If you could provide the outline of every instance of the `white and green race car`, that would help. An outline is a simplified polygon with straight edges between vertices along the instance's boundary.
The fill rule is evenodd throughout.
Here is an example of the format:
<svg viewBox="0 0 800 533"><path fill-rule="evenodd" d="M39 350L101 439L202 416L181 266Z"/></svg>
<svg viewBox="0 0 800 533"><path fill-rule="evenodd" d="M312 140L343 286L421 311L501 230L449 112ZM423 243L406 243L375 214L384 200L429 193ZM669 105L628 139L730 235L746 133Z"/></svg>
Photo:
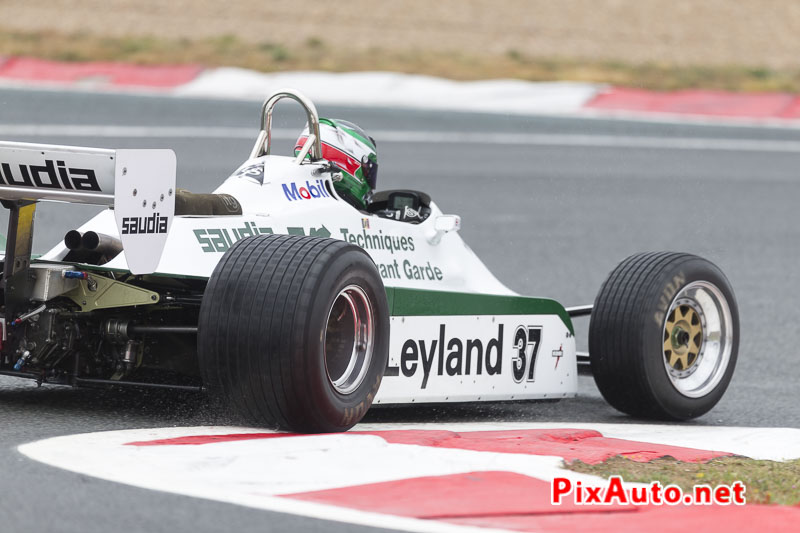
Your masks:
<svg viewBox="0 0 800 533"><path fill-rule="evenodd" d="M376 192L362 207L343 200L337 189L341 168L322 158L319 117L313 104L296 91L284 90L271 95L262 108L261 131L249 159L212 194L193 194L176 188L176 158L171 150L114 150L0 142L0 199L11 215L2 278L3 299L0 374L75 386L134 386L205 390L247 423L307 432L343 431L357 423L372 405L570 398L577 393L579 367L590 369L603 396L616 408L633 416L686 420L704 414L720 400L733 374L738 348L738 310L729 282L716 266L694 255L666 252L630 256L609 274L593 305L566 308L553 299L519 296L497 280L459 236L460 217L446 214L423 192L401 190ZM32 260L33 219L38 200L105 205L109 208L73 231L43 256ZM301 103L308 116L308 131L294 156L270 155L272 111L283 97ZM588 354L577 354L572 318L591 314Z"/></svg>

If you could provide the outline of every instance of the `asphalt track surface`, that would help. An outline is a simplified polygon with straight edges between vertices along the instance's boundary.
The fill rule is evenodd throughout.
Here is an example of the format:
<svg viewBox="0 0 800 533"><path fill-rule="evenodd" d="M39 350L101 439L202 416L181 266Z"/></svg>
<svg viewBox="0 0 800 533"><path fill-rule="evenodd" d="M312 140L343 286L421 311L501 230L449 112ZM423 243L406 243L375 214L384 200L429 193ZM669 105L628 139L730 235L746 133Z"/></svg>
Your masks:
<svg viewBox="0 0 800 533"><path fill-rule="evenodd" d="M705 425L800 427L797 385L800 369L797 303L800 299L800 227L796 204L800 201L800 129L702 125L577 118L503 116L320 106L320 114L352 120L377 136L380 156L379 188L412 188L428 191L444 211L462 215L462 236L500 279L519 293L554 297L566 305L591 303L606 274L626 255L645 250L678 250L701 254L718 264L727 274L737 294L742 322L739 361L730 389L715 410L691 423ZM116 429L221 423L201 396L168 392L100 391L44 387L11 378L0 378L0 531L31 531L87 532L104 531L355 531L368 528L319 521L133 488L62 471L30 461L15 450L18 445L51 436ZM0 89L0 139L117 148L172 148L178 153L178 185L199 192L210 191L247 157L258 129L260 103ZM386 408L369 413L369 422L537 421L630 422L603 402L590 377L580 377L580 397L555 403L489 404L452 407ZM77 206L49 205L37 212L35 249L42 252L96 209ZM276 153L290 150L292 133L303 125L298 111L282 104L278 109ZM586 331L586 324L578 326L579 349Z"/></svg>

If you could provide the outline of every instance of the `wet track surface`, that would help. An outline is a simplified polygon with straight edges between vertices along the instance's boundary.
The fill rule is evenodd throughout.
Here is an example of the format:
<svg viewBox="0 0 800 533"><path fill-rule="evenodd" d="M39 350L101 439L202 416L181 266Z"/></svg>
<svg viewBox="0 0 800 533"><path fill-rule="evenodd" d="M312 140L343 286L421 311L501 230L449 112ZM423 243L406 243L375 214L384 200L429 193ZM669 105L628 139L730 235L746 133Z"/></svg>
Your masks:
<svg viewBox="0 0 800 533"><path fill-rule="evenodd" d="M711 259L726 272L738 297L741 320L739 363L730 388L718 406L693 424L800 427L796 382L800 371L796 303L800 295L800 223L795 204L800 200L800 130L665 124L552 117L512 117L318 106L321 115L346 118L377 134L380 158L379 187L427 190L444 211L462 215L462 236L503 282L520 293L553 297L567 305L590 303L608 271L622 258L637 251L666 249L693 252ZM306 530L350 531L358 528L141 490L81 476L34 463L15 451L19 444L52 436L114 429L222 423L200 396L165 392L99 391L44 387L11 378L0 378L0 518L2 531L104 531L121 528L132 531ZM119 148L171 147L178 153L178 185L197 192L210 191L246 158L257 132L260 103L5 90L0 91L0 139ZM589 377L580 378L581 397L557 402L376 409L367 416L370 422L482 421L491 420L622 422L628 420L604 403ZM75 206L49 205L37 212L35 249L43 251L97 209ZM296 109L280 106L276 122L281 131L299 130L302 122ZM292 141L281 133L276 149L289 151ZM91 126L116 126L93 137ZM579 347L584 346L585 324L578 324Z"/></svg>

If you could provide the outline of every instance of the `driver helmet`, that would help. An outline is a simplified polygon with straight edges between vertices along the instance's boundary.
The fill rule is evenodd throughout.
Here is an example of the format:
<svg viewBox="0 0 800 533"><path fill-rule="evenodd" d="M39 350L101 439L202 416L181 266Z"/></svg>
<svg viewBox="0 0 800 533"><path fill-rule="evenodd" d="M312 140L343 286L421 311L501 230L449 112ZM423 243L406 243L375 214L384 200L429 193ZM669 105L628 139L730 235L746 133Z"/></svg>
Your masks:
<svg viewBox="0 0 800 533"><path fill-rule="evenodd" d="M341 170L341 179L334 178L334 186L339 196L350 203L358 209L365 209L376 186L377 172L377 153L375 140L366 134L359 126L345 120L320 118L320 136L323 159L335 164ZM298 138L294 150L297 155L308 139L309 130L307 126Z"/></svg>

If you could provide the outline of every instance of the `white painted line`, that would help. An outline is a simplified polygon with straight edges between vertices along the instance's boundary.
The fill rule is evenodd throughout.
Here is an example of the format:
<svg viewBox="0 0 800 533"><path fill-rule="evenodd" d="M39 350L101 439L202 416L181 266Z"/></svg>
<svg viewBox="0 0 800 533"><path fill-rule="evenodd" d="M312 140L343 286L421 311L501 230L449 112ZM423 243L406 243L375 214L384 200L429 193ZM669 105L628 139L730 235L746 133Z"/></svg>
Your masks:
<svg viewBox="0 0 800 533"><path fill-rule="evenodd" d="M379 143L446 144L471 144L509 146L541 146L591 148L616 148L670 150L781 153L800 153L800 141L795 141L693 137L624 136L580 134L540 134L485 132L448 132L401 130L371 130L371 134ZM256 128L187 126L111 126L89 125L33 124L0 124L0 137L12 138L16 136L43 137L149 138L166 138L255 139L258 132ZM274 129L273 138L291 140L297 137L299 130Z"/></svg>
<svg viewBox="0 0 800 533"><path fill-rule="evenodd" d="M679 137L660 137L571 134L460 133L404 131L375 131L371 133L378 141L391 142L423 143L482 144L532 146L559 146L589 148L621 148L644 149L687 150L693 151L714 150L718 151L777 152L796 153L800 152L800 141L785 141Z"/></svg>
<svg viewBox="0 0 800 533"><path fill-rule="evenodd" d="M223 139L227 138L244 139L255 139L258 133L258 128L179 126L123 126L89 125L39 124L0 124L0 136L71 137L126 138L206 138ZM279 137L281 133L288 135L288 130L284 132L275 130L274 136Z"/></svg>
<svg viewBox="0 0 800 533"><path fill-rule="evenodd" d="M622 121L651 124L685 125L696 127L716 127L740 129L761 129L796 130L800 129L800 119L767 117L723 116L683 113L637 111L591 108L584 108L575 112L562 113L558 116L579 119L609 121Z"/></svg>

